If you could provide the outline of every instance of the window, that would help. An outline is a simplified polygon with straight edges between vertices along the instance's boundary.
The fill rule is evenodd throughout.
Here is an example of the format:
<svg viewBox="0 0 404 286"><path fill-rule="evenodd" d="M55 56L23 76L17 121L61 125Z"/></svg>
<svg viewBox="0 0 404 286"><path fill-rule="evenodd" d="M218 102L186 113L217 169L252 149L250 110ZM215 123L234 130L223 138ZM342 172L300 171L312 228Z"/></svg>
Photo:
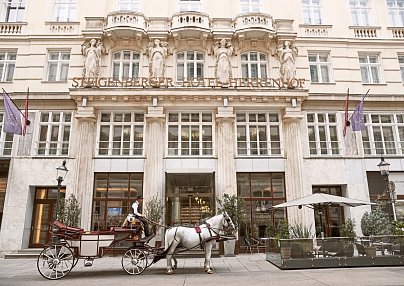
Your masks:
<svg viewBox="0 0 404 286"><path fill-rule="evenodd" d="M307 116L308 131L309 143L310 155L336 155L340 154L340 149L337 131L337 125L336 114L332 113L308 113Z"/></svg>
<svg viewBox="0 0 404 286"><path fill-rule="evenodd" d="M177 81L190 80L194 78L203 78L204 74L204 56L202 53L194 51L188 51L182 52L177 54Z"/></svg>
<svg viewBox="0 0 404 286"><path fill-rule="evenodd" d="M400 69L402 81L404 84L404 56L399 56L398 58Z"/></svg>
<svg viewBox="0 0 404 286"><path fill-rule="evenodd" d="M355 26L369 26L370 24L370 11L369 1L367 0L350 0L350 5L352 20L352 24Z"/></svg>
<svg viewBox="0 0 404 286"><path fill-rule="evenodd" d="M362 79L363 84L364 83L381 83L380 70L379 56L377 55L360 55L359 58L360 67Z"/></svg>
<svg viewBox="0 0 404 286"><path fill-rule="evenodd" d="M98 155L143 156L144 119L144 113L126 112L111 112L109 113L102 113L100 118L99 137L97 144L98 148Z"/></svg>
<svg viewBox="0 0 404 286"><path fill-rule="evenodd" d="M391 26L404 26L404 0L387 0L388 12Z"/></svg>
<svg viewBox="0 0 404 286"><path fill-rule="evenodd" d="M213 125L214 125L212 113L198 112L188 113L185 112L181 113L168 113L168 155L191 156L196 156L213 155L213 140L214 136L213 131Z"/></svg>
<svg viewBox="0 0 404 286"><path fill-rule="evenodd" d="M245 53L241 55L241 64L242 78L266 78L268 77L267 72L267 57L265 54L256 52L248 52L250 53Z"/></svg>
<svg viewBox="0 0 404 286"><path fill-rule="evenodd" d="M387 154L396 155L404 155L404 114L365 114L365 121L366 129L362 131L362 140L364 152L365 155L383 155Z"/></svg>
<svg viewBox="0 0 404 286"><path fill-rule="evenodd" d="M279 115L275 113L236 113L237 127L237 152L239 156L247 155L281 155L280 129Z"/></svg>
<svg viewBox="0 0 404 286"><path fill-rule="evenodd" d="M260 12L261 8L261 0L240 0L241 12L242 13L256 12Z"/></svg>
<svg viewBox="0 0 404 286"><path fill-rule="evenodd" d="M322 5L321 0L302 0L302 4L304 21L305 24L314 25L319 25L323 23L322 16Z"/></svg>
<svg viewBox="0 0 404 286"><path fill-rule="evenodd" d="M5 19L4 17L5 22L19 22L23 21L25 8L25 0L5 0L4 4L3 4L5 7L4 12L5 10Z"/></svg>
<svg viewBox="0 0 404 286"><path fill-rule="evenodd" d="M70 54L69 52L49 52L48 57L48 71L47 80L50 81L67 81L68 73L69 66Z"/></svg>
<svg viewBox="0 0 404 286"><path fill-rule="evenodd" d="M308 56L310 69L311 82L316 83L328 83L331 81L330 78L331 65L328 54L311 53L310 52Z"/></svg>
<svg viewBox="0 0 404 286"><path fill-rule="evenodd" d="M12 81L15 67L16 57L16 52L0 52L0 81Z"/></svg>
<svg viewBox="0 0 404 286"><path fill-rule="evenodd" d="M201 10L201 1L199 0L180 0L179 6L179 10L180 12L185 11L195 11L200 12Z"/></svg>
<svg viewBox="0 0 404 286"><path fill-rule="evenodd" d="M108 230L112 227L121 226L128 213L134 212L131 206L138 196L143 195L143 173L95 173L92 219L92 230Z"/></svg>
<svg viewBox="0 0 404 286"><path fill-rule="evenodd" d="M8 156L11 155L13 140L13 134L9 134L2 131L3 129L4 118L4 114L2 113L0 113L0 155L4 155Z"/></svg>
<svg viewBox="0 0 404 286"><path fill-rule="evenodd" d="M37 145L37 155L68 155L72 116L72 112L44 112L40 114L39 142L38 140Z"/></svg>
<svg viewBox="0 0 404 286"><path fill-rule="evenodd" d="M56 21L71 21L76 19L76 15L77 5L76 0L55 0L54 12L54 16Z"/></svg>
<svg viewBox="0 0 404 286"><path fill-rule="evenodd" d="M113 58L112 67L113 67L112 76L119 79L126 78L130 78L139 77L139 69L140 55L132 51L121 51L113 54Z"/></svg>
<svg viewBox="0 0 404 286"><path fill-rule="evenodd" d="M128 11L140 11L140 0L118 0L118 10L123 11L123 10Z"/></svg>

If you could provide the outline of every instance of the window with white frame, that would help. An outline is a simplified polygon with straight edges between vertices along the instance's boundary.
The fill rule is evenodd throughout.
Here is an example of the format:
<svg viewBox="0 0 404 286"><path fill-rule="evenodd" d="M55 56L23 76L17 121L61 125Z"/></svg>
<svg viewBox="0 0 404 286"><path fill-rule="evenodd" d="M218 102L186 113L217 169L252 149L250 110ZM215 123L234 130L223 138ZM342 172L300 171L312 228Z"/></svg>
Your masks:
<svg viewBox="0 0 404 286"><path fill-rule="evenodd" d="M16 60L16 52L14 52L0 51L0 81L12 81L14 73Z"/></svg>
<svg viewBox="0 0 404 286"><path fill-rule="evenodd" d="M3 132L4 118L4 114L2 113L0 113L0 155L4 155L6 156L11 155L12 148L13 142L13 134L11 134Z"/></svg>
<svg viewBox="0 0 404 286"><path fill-rule="evenodd" d="M120 78L118 79L126 78L130 78L139 77L140 54L132 51L120 51L113 54L112 65L112 74L113 78Z"/></svg>
<svg viewBox="0 0 404 286"><path fill-rule="evenodd" d="M261 0L240 0L241 13L245 13L260 12L261 10Z"/></svg>
<svg viewBox="0 0 404 286"><path fill-rule="evenodd" d="M200 52L194 51L184 51L186 52L181 52L177 54L177 81L190 80L194 78L203 78L204 74L204 54Z"/></svg>
<svg viewBox="0 0 404 286"><path fill-rule="evenodd" d="M209 156L213 155L213 144L214 132L213 127L214 125L212 113L208 112L181 112L175 113L173 112L168 114L168 133L167 137L168 147L168 155L175 156Z"/></svg>
<svg viewBox="0 0 404 286"><path fill-rule="evenodd" d="M140 11L140 0L118 0L118 10L121 11Z"/></svg>
<svg viewBox="0 0 404 286"><path fill-rule="evenodd" d="M309 60L310 74L311 78L311 82L316 83L329 83L331 80L330 73L331 75L331 67L330 58L328 53L313 53L309 52L308 58Z"/></svg>
<svg viewBox="0 0 404 286"><path fill-rule="evenodd" d="M321 0L302 0L302 5L304 21L305 24L314 25L318 25L323 24L322 8L322 4Z"/></svg>
<svg viewBox="0 0 404 286"><path fill-rule="evenodd" d="M4 16L4 21L7 22L20 22L24 20L25 6L25 0L3 0L3 7L3 11L2 15Z"/></svg>
<svg viewBox="0 0 404 286"><path fill-rule="evenodd" d="M266 54L261 53L257 52L249 52L247 53L241 54L241 66L242 78L266 78L268 77L267 70L267 58Z"/></svg>
<svg viewBox="0 0 404 286"><path fill-rule="evenodd" d="M362 131L362 140L364 152L365 155L404 155L404 114L365 114L365 121L366 129Z"/></svg>
<svg viewBox="0 0 404 286"><path fill-rule="evenodd" d="M237 113L236 116L237 140L237 152L238 156L263 155L268 156L275 155L281 155L280 127L279 116L277 113Z"/></svg>
<svg viewBox="0 0 404 286"><path fill-rule="evenodd" d="M97 155L116 156L143 156L143 150L144 126L145 124L144 113L140 112L102 112L100 117L98 143L97 141L98 150Z"/></svg>
<svg viewBox="0 0 404 286"><path fill-rule="evenodd" d="M36 155L68 155L69 147L69 143L71 130L72 114L71 112L40 112L39 133L39 141L37 142Z"/></svg>
<svg viewBox="0 0 404 286"><path fill-rule="evenodd" d="M47 76L47 80L50 81L67 81L69 66L70 56L70 52L64 51L51 51L48 53Z"/></svg>
<svg viewBox="0 0 404 286"><path fill-rule="evenodd" d="M77 0L55 0L54 11L54 17L56 21L72 21L76 19L77 4Z"/></svg>
<svg viewBox="0 0 404 286"><path fill-rule="evenodd" d="M180 0L179 3L179 10L180 12L187 11L195 11L200 12L201 10L201 0Z"/></svg>
<svg viewBox="0 0 404 286"><path fill-rule="evenodd" d="M388 12L390 23L393 26L404 26L404 0L387 0Z"/></svg>
<svg viewBox="0 0 404 286"><path fill-rule="evenodd" d="M381 83L381 66L379 60L379 56L377 55L359 55L359 59L361 74L363 84L364 83Z"/></svg>
<svg viewBox="0 0 404 286"><path fill-rule="evenodd" d="M350 5L352 20L352 24L355 26L370 26L370 19L371 9L368 0L350 0Z"/></svg>
<svg viewBox="0 0 404 286"><path fill-rule="evenodd" d="M338 138L336 113L307 113L308 136L309 140L309 145L310 155L328 155L328 156L340 154L340 144Z"/></svg>
<svg viewBox="0 0 404 286"><path fill-rule="evenodd" d="M404 55L399 55L401 56L398 56L399 65L400 67L400 71L403 84L404 82Z"/></svg>

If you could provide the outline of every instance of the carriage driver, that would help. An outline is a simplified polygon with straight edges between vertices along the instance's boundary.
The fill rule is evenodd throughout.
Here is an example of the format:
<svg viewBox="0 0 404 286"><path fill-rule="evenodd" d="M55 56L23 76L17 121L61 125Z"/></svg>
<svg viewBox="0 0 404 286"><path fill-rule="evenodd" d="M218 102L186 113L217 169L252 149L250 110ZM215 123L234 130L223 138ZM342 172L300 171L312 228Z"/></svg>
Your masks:
<svg viewBox="0 0 404 286"><path fill-rule="evenodd" d="M122 225L122 227L127 227L129 223L132 219L134 217L140 221L142 222L144 228L145 236L147 237L151 235L149 231L148 222L142 214L141 212L142 207L141 205L143 202L143 198L142 196L138 196L136 200L132 205L134 215L130 214L129 214Z"/></svg>

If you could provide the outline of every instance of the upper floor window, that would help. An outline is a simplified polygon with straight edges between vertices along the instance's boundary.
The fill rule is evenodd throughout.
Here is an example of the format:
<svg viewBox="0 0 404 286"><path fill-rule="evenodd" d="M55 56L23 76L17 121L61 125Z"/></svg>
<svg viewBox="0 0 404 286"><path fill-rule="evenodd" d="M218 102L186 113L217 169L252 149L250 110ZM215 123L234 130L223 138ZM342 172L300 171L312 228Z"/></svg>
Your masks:
<svg viewBox="0 0 404 286"><path fill-rule="evenodd" d="M266 78L268 77L267 70L267 57L265 54L257 52L248 52L250 53L245 53L241 55L241 64L242 78Z"/></svg>
<svg viewBox="0 0 404 286"><path fill-rule="evenodd" d="M240 0L241 12L242 13L256 12L260 12L261 8L261 0Z"/></svg>
<svg viewBox="0 0 404 286"><path fill-rule="evenodd" d="M399 61L401 76L403 84L404 82L404 55L400 56L399 55L398 60Z"/></svg>
<svg viewBox="0 0 404 286"><path fill-rule="evenodd" d="M39 139L37 143L37 155L68 155L71 126L72 116L71 112L44 112L40 114L40 118Z"/></svg>
<svg viewBox="0 0 404 286"><path fill-rule="evenodd" d="M140 0L118 0L118 10L123 11L140 11Z"/></svg>
<svg viewBox="0 0 404 286"><path fill-rule="evenodd" d="M310 155L336 155L340 154L340 149L337 131L337 122L335 113L308 113L307 116L308 132Z"/></svg>
<svg viewBox="0 0 404 286"><path fill-rule="evenodd" d="M0 113L0 155L11 155L12 148L13 142L13 134L11 134L3 132L4 117L4 113Z"/></svg>
<svg viewBox="0 0 404 286"><path fill-rule="evenodd" d="M180 0L179 6L179 10L180 12L185 11L195 11L200 12L201 10L201 0Z"/></svg>
<svg viewBox="0 0 404 286"><path fill-rule="evenodd" d="M311 53L310 52L308 56L310 69L311 82L316 83L327 83L331 81L330 79L331 65L329 58L329 54Z"/></svg>
<svg viewBox="0 0 404 286"><path fill-rule="evenodd" d="M48 53L47 77L48 82L49 81L67 81L69 65L70 57L70 52L60 52L54 51Z"/></svg>
<svg viewBox="0 0 404 286"><path fill-rule="evenodd" d="M248 155L281 155L280 127L279 116L275 113L237 113L236 117L237 119L237 152L239 156Z"/></svg>
<svg viewBox="0 0 404 286"><path fill-rule="evenodd" d="M352 18L352 24L355 26L369 26L370 24L370 15L371 9L369 5L369 1L367 0L350 0L350 6Z"/></svg>
<svg viewBox="0 0 404 286"><path fill-rule="evenodd" d="M303 10L304 22L306 24L314 25L318 25L323 23L322 14L322 5L321 0L302 0L302 6Z"/></svg>
<svg viewBox="0 0 404 286"><path fill-rule="evenodd" d="M168 113L168 155L196 156L211 155L213 154L213 137L214 139L213 128L214 124L212 113L202 112L183 112L179 113Z"/></svg>
<svg viewBox="0 0 404 286"><path fill-rule="evenodd" d="M196 51L184 51L186 52L181 52L177 54L177 81L190 80L194 78L204 78L204 54Z"/></svg>
<svg viewBox="0 0 404 286"><path fill-rule="evenodd" d="M388 12L391 26L404 26L404 0L387 0Z"/></svg>
<svg viewBox="0 0 404 286"><path fill-rule="evenodd" d="M25 9L25 0L3 0L3 5L4 9L3 10L5 14L4 19L5 22L19 22L23 21Z"/></svg>
<svg viewBox="0 0 404 286"><path fill-rule="evenodd" d="M359 58L360 67L362 79L363 84L364 83L381 83L381 78L380 71L381 67L379 61L379 56L377 55L360 55Z"/></svg>
<svg viewBox="0 0 404 286"><path fill-rule="evenodd" d="M78 0L55 0L54 13L54 17L56 21L71 21L76 19L77 1Z"/></svg>
<svg viewBox="0 0 404 286"><path fill-rule="evenodd" d="M16 57L16 52L1 52L0 50L0 81L12 81L15 67Z"/></svg>
<svg viewBox="0 0 404 286"><path fill-rule="evenodd" d="M143 156L144 119L144 113L128 112L109 112L107 113L102 113L100 119L99 133L97 145L98 147L98 155L112 155Z"/></svg>
<svg viewBox="0 0 404 286"><path fill-rule="evenodd" d="M366 129L362 131L362 142L365 155L382 155L386 154L397 155L404 155L404 114L365 114L365 121Z"/></svg>
<svg viewBox="0 0 404 286"><path fill-rule="evenodd" d="M112 66L112 76L119 79L126 78L132 78L139 77L139 72L140 54L132 51L121 51L113 53Z"/></svg>

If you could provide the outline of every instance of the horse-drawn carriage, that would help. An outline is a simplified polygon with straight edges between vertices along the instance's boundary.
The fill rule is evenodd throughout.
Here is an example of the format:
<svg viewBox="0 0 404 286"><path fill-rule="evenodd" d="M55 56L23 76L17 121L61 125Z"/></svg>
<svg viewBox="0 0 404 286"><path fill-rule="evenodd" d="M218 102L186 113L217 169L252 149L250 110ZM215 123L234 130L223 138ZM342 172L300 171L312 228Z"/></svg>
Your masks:
<svg viewBox="0 0 404 286"><path fill-rule="evenodd" d="M76 265L79 259L84 259L84 266L92 266L93 260L97 258L101 258L109 251L121 244L129 245L122 256L121 261L122 267L127 274L134 275L141 274L145 269L162 258L167 257L167 273L171 274L173 269L175 269L177 264L174 254L178 251L177 247L181 247L186 250L201 246L205 251L205 271L211 274L210 263L211 250L215 241L226 239L222 236L224 228L228 228L234 231L234 226L231 220L226 214L222 215L218 215L210 219L204 224L196 228L178 227L169 228L166 233L165 238L166 249L152 247L148 243L154 235L144 238L142 235L142 227L139 225L132 225L126 228L120 227L115 227L108 231L85 231L81 228L69 227L58 221L52 222L52 234L54 239L52 243L45 246L38 258L37 263L38 270L44 278L52 280L60 279L66 276ZM176 263L172 267L172 260Z"/></svg>

